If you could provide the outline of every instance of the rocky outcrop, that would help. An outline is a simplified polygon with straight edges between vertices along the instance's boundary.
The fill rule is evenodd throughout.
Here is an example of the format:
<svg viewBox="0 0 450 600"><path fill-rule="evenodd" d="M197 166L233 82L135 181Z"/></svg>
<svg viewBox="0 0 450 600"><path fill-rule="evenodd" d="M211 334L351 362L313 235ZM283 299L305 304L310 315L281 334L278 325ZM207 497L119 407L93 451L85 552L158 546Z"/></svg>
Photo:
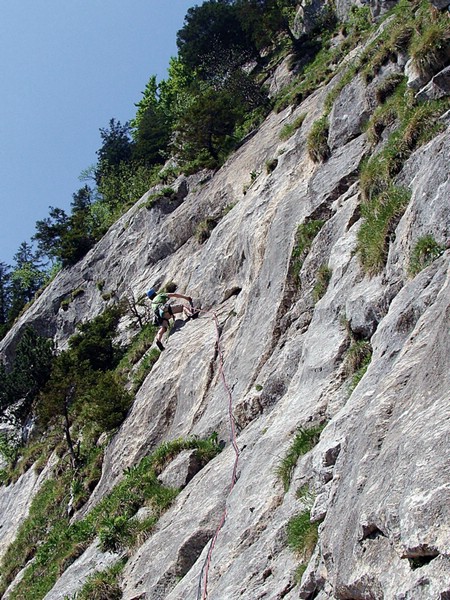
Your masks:
<svg viewBox="0 0 450 600"><path fill-rule="evenodd" d="M442 246L450 238L449 173L450 127L446 119L439 134L409 156L395 182L411 190L410 202L390 238L387 264L379 275L368 278L357 255L358 232L362 222L358 166L370 150L363 125L374 109L370 89L359 76L342 89L329 116L329 159L316 165L307 154L307 137L313 123L321 116L326 95L339 80L338 76L299 105L271 115L218 172L179 178L174 188L183 190L174 206L147 205L148 194L126 213L80 263L57 277L1 343L2 354L10 359L22 327L29 323L53 336L62 349L78 323L100 314L106 305L127 295L140 296L149 286L173 280L203 307L199 319L179 323L167 341L167 347L137 393L128 416L106 448L101 479L75 520L88 513L123 478L123 472L162 442L190 435L207 436L216 430L226 449L200 471L188 453L160 477L183 490L146 540L131 552L121 580L124 600L186 600L204 589L207 572L208 597L218 600L292 599L347 600L366 599L409 600L450 597L450 483L446 454L450 423L448 403L449 375L450 274L449 249L413 279L409 274L409 259L418 238L431 233ZM290 518L307 508L319 528L318 543L299 584L295 574L299 559L287 546L286 531ZM120 556L102 554L94 543L68 568L46 598L53 599L76 593L96 563L110 565ZM324 425L318 445L298 461L286 493L276 472L298 429ZM298 225L314 220L324 221L295 280L292 274L291 257ZM369 342L373 356L364 377L351 385L347 364L349 346L356 340ZM31 471L12 487L0 489L0 506L10 506L14 495L23 519L37 480ZM208 216L219 222L203 245L195 239L196 226ZM303 125L285 142L278 136L284 124L305 113ZM5 507L4 548L18 529ZM321 266L329 269L329 283L319 298L315 291ZM236 428L237 458L230 440L230 413ZM130 317L122 322L121 335L125 342L130 336ZM297 491L307 486L313 498L310 505ZM219 352L224 359L223 376L232 396L230 405L221 370ZM268 171L265 164L276 157L276 169ZM386 66L379 77L399 66ZM230 487L234 465L238 476Z"/></svg>
<svg viewBox="0 0 450 600"><path fill-rule="evenodd" d="M432 100L436 100L450 95L450 67L447 67L432 78L431 81L418 92L416 97L421 101Z"/></svg>

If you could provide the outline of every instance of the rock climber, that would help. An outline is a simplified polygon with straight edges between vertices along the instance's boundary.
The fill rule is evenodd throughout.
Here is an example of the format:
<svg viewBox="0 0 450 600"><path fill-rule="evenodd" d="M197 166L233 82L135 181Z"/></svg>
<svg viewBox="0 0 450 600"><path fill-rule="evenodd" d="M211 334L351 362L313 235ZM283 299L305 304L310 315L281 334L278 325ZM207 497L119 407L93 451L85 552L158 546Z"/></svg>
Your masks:
<svg viewBox="0 0 450 600"><path fill-rule="evenodd" d="M192 298L175 292L169 293L162 292L158 293L152 288L147 292L147 296L151 301L154 314L154 323L160 326L156 336L156 345L161 352L165 349L162 343L162 338L169 326L169 321L174 318L176 314L184 314L188 319L198 317L198 311L195 311ZM189 303L189 307L183 304L170 304L169 300L173 298L184 300Z"/></svg>

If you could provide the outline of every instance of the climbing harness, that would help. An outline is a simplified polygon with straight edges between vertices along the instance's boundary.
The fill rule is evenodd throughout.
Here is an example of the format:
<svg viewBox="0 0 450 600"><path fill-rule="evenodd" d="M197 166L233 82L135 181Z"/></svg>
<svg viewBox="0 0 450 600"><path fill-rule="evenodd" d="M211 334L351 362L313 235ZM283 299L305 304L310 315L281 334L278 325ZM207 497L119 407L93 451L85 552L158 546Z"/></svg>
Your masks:
<svg viewBox="0 0 450 600"><path fill-rule="evenodd" d="M231 493L235 485L237 478L237 471L240 452L237 444L235 424L232 412L233 405L232 400L232 394L224 373L224 360L223 353L220 342L220 328L217 316L215 312L205 314L211 314L215 324L217 340L216 342L219 360L219 368L222 382L228 398L228 408L230 428L230 439L235 453L235 457L230 486L226 497L226 501ZM206 600L208 596L208 578L212 555L218 536L227 518L227 510L225 506L222 516L210 544L209 549L200 574L197 595L197 600Z"/></svg>

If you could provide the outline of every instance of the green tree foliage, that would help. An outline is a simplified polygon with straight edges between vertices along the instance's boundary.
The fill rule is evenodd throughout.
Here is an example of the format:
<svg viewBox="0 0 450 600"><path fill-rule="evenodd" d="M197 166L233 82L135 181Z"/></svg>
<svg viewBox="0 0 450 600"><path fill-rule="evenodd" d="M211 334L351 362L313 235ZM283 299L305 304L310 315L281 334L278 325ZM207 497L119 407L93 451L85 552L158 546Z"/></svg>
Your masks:
<svg viewBox="0 0 450 600"><path fill-rule="evenodd" d="M77 193L73 194L73 200L71 204L72 210L66 235L62 239L60 259L64 267L76 264L93 246L100 237L91 216L91 208L93 195L93 191L87 186L79 189Z"/></svg>
<svg viewBox="0 0 450 600"><path fill-rule="evenodd" d="M69 228L69 217L63 209L53 207L49 207L50 211L49 216L36 222L36 234L32 237L37 243L39 252L43 255L51 259L59 259L61 244Z"/></svg>
<svg viewBox="0 0 450 600"><path fill-rule="evenodd" d="M20 421L26 416L39 392L50 377L52 363L54 358L54 351L52 341L41 336L31 327L26 327L17 346L15 358L12 370L8 372L0 362L0 410L2 415L8 408L11 414L11 418Z"/></svg>
<svg viewBox="0 0 450 600"><path fill-rule="evenodd" d="M135 136L134 159L139 163L149 166L163 163L164 159L170 139L170 131L169 120L160 107L149 106L142 116L139 126L136 131Z"/></svg>
<svg viewBox="0 0 450 600"><path fill-rule="evenodd" d="M32 246L26 242L23 242L14 257L15 263L11 275L10 300L10 306L8 318L10 323L18 316L26 304L32 300L37 292L45 282L46 278L46 274L41 262L38 254L34 252Z"/></svg>
<svg viewBox="0 0 450 600"><path fill-rule="evenodd" d="M142 92L143 98L136 104L137 110L135 117L130 121L130 125L132 132L133 139L135 139L136 132L139 128L144 117L147 111L150 109L157 110L159 101L158 96L158 86L155 75L152 75L146 85L144 92Z"/></svg>
<svg viewBox="0 0 450 600"><path fill-rule="evenodd" d="M165 111L163 106L160 101L158 85L156 81L156 76L152 75L150 78L143 93L143 98L136 104L137 108L137 112L135 117L130 123L132 130L132 134L135 144L133 151L133 160L148 165L154 165L162 162L164 153L166 151L170 137L170 114Z"/></svg>
<svg viewBox="0 0 450 600"><path fill-rule="evenodd" d="M102 141L102 145L97 152L98 158L98 163L95 176L98 184L101 180L103 175L111 169L119 166L120 164L130 162L132 158L134 144L131 138L131 131L129 123L125 123L124 125L112 118L109 123L109 128L100 128L100 133Z"/></svg>
<svg viewBox="0 0 450 600"><path fill-rule="evenodd" d="M78 328L78 333L71 337L68 345L75 355L77 363L82 363L87 362L93 370L105 371L116 367L123 355L123 349L113 341L116 335L116 328L122 314L121 308L115 307L110 307L103 313L91 321L81 324Z"/></svg>
<svg viewBox="0 0 450 600"><path fill-rule="evenodd" d="M227 71L243 64L256 55L254 48L249 35L244 29L232 0L210 0L200 5L188 9L182 29L177 33L177 44L181 61L190 69L198 74L202 79L213 80Z"/></svg>
<svg viewBox="0 0 450 600"><path fill-rule="evenodd" d="M126 209L130 207L148 191L155 179L155 167L150 167L143 164L129 163L125 163L116 168L111 170L106 173L98 187L99 199L91 208L90 217L97 233L98 237L105 232Z"/></svg>
<svg viewBox="0 0 450 600"><path fill-rule="evenodd" d="M82 403L81 416L81 420L86 423L91 423L96 432L99 433L112 430L122 423L132 402L132 397L125 389L115 373L111 371L97 374L93 383L80 394L80 399Z"/></svg>
<svg viewBox="0 0 450 600"><path fill-rule="evenodd" d="M187 161L192 161L203 154L205 163L209 162L211 167L219 163L220 153L226 144L227 139L232 135L237 119L236 105L232 95L223 91L218 92L212 88L208 88L198 95L193 103L180 119L176 144L181 157Z"/></svg>
<svg viewBox="0 0 450 600"><path fill-rule="evenodd" d="M72 437L72 425L77 420L90 430L90 433L95 435L114 428L122 422L131 403L131 398L114 372L115 368L123 355L122 349L114 342L121 313L120 308L110 308L94 319L81 325L78 332L69 341L69 349L61 353L54 361L50 378L42 390L36 403L36 411L42 428L53 424L62 428L73 465L78 465L80 456Z"/></svg>
<svg viewBox="0 0 450 600"><path fill-rule="evenodd" d="M257 49L251 37L251 33L244 21L243 3L226 0L211 0L188 10L184 24L177 36L180 62L186 69L195 74L196 79L190 82L189 90L190 100L185 105L182 113L178 113L174 126L176 132L174 146L180 159L195 167L217 167L249 128L244 124L254 122L249 116L258 108L268 108L267 94L255 80L255 75L242 68L258 57Z"/></svg>
<svg viewBox="0 0 450 600"><path fill-rule="evenodd" d="M192 93L195 83L195 73L191 70L178 58L171 57L168 72L168 78L160 82L158 88L160 105L172 125L182 116L192 103Z"/></svg>
<svg viewBox="0 0 450 600"><path fill-rule="evenodd" d="M10 304L10 286L11 278L10 267L6 263L0 262L0 339L2 339L6 333L8 328L8 316Z"/></svg>
<svg viewBox="0 0 450 600"><path fill-rule="evenodd" d="M236 0L236 8L240 21L245 32L251 39L256 49L261 51L273 45L277 40L280 33L285 34L294 45L298 42L292 32L291 27L298 2L295 0Z"/></svg>
<svg viewBox="0 0 450 600"><path fill-rule="evenodd" d="M69 352L62 352L55 360L48 383L42 391L37 401L36 410L41 426L56 425L61 421L73 466L77 464L79 456L74 446L70 429L72 422L70 413L76 399L77 394L89 381L89 373L87 367L76 362L73 355Z"/></svg>
<svg viewBox="0 0 450 600"><path fill-rule="evenodd" d="M87 185L73 194L73 200L71 204L72 212L69 217L63 209L50 207L50 216L36 223L36 233L33 238L37 243L40 256L46 256L53 261L58 261L64 267L73 265L83 257L95 243L100 236L95 222L91 216L91 209L93 201L93 190Z"/></svg>

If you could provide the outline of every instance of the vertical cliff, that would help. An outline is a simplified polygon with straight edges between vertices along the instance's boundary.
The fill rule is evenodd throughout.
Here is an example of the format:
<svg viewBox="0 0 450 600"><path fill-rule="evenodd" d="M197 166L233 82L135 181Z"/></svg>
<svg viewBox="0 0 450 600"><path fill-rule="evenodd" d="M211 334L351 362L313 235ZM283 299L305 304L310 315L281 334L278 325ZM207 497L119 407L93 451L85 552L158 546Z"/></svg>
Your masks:
<svg viewBox="0 0 450 600"><path fill-rule="evenodd" d="M124 599L181 600L210 597L219 600L271 598L364 599L442 599L450 597L449 525L450 475L446 453L450 429L449 374L450 275L448 241L450 237L450 120L442 71L430 75L417 92L407 91L404 54L390 52L376 68L371 62L390 30L386 21L372 38L356 47L343 63L336 61L327 83L270 116L219 170L177 179L174 199L148 203L151 190L109 230L103 239L76 266L59 274L0 343L2 356L11 361L21 330L29 323L64 349L78 322L92 319L121 298L142 295L150 286L175 281L180 292L191 295L202 310L198 319L178 323L167 340L166 348L138 390L125 421L105 445L100 477L87 502L72 515L72 524L83 523L139 462L162 444L196 435L201 440L216 432L225 448L209 462L186 475L191 455L186 449L161 477L182 489L148 534L129 548L100 549L97 536L60 570L45 599L74 598L91 573L114 565L125 553L128 558L118 579ZM39 476L31 468L14 483L0 488L3 556L27 514L33 495L53 473L55 456ZM421 94L422 107L438 101L427 118L433 129L411 142L413 125L392 109L388 116L381 109L396 93L403 98ZM21 581L34 566L31 560L9 586L4 598L22 598ZM204 243L197 241L198 226L208 218L217 222ZM122 319L120 337L125 343L135 335L130 314ZM429 235L438 249L426 261L418 243ZM310 541L296 542L296 523ZM321 128L321 152L311 133ZM311 445L295 452L309 433ZM427 89L440 85L437 101ZM376 197L375 183L385 194Z"/></svg>

